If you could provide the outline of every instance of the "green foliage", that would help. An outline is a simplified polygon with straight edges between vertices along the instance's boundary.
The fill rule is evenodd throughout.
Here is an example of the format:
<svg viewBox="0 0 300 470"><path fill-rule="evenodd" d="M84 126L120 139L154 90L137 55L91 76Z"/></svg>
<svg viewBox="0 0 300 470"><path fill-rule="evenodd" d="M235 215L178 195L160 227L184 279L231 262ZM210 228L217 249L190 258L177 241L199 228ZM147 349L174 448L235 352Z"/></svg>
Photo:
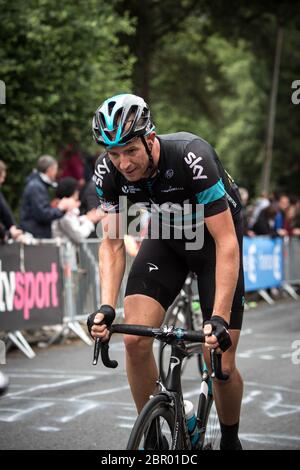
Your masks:
<svg viewBox="0 0 300 470"><path fill-rule="evenodd" d="M128 53L128 47L119 44L118 36L120 32L132 33L132 27L127 17L122 17L116 14L111 3L100 0L61 1L55 0L31 0L24 2L20 0L0 0L1 24L0 41L3 46L0 50L1 78L6 84L6 105L0 108L1 129L0 158L8 163L9 171L7 186L10 200L16 208L25 177L30 172L38 156L45 152L56 155L60 146L71 141L77 141L85 148L92 150L91 121L95 109L107 95L131 89L131 72L133 60Z"/></svg>
<svg viewBox="0 0 300 470"><path fill-rule="evenodd" d="M188 16L179 30L165 35L153 58L151 81L151 99L159 132L174 132L180 130L186 130L198 134L213 144L216 148L222 161L240 185L247 186L253 198L260 190L262 166L265 155L265 143L275 50L277 17L285 24L284 43L279 81L279 88L275 126L274 153L271 180L273 190L282 190L300 195L299 131L300 117L299 108L291 103L291 85L293 80L299 79L300 48L298 46L300 33L296 26L299 16L293 16L284 9L284 14L278 15L285 4L279 1L272 15L272 5L256 4L242 8L231 9L229 17L224 14L225 2L213 2L210 6L203 1L203 12L210 10L212 15L201 14Z"/></svg>
<svg viewBox="0 0 300 470"><path fill-rule="evenodd" d="M256 188L261 160L261 151L264 137L262 131L267 110L266 96L262 89L257 86L257 74L262 81L265 72L263 68L258 72L259 63L245 41L241 40L233 45L216 33L208 38L203 38L203 29L206 23L200 18L189 18L183 31L168 36L155 57L155 65L152 82L152 97L154 113L158 126L158 131L164 133L185 130L199 135L216 147L221 159L225 166L239 183L248 187L253 194Z"/></svg>
<svg viewBox="0 0 300 470"><path fill-rule="evenodd" d="M252 197L259 193L271 89L277 24L283 24L284 36L275 127L274 156L272 171L272 189L281 189L299 194L300 105L293 105L291 101L291 83L300 78L299 17L296 2L258 2L191 0L142 1L134 0L85 0L73 1L43 0L14 1L0 0L0 79L6 82L7 104L0 107L1 131L0 158L9 164L9 175L5 187L11 203L16 207L25 178L41 153L57 155L60 146L71 141L78 141L83 148L94 152L90 129L93 112L106 96L132 90L149 98L158 132L163 133L185 130L198 134L215 146L222 161L238 183L248 188Z"/></svg>

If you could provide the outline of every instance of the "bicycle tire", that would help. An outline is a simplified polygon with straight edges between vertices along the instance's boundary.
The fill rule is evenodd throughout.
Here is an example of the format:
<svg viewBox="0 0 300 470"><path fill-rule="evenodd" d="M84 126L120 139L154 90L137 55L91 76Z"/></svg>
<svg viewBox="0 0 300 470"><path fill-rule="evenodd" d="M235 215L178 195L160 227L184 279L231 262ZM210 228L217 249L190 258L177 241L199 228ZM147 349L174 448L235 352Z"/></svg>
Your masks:
<svg viewBox="0 0 300 470"><path fill-rule="evenodd" d="M220 450L220 439L221 435L219 421L218 416L213 398L211 396L210 400L207 400L206 411L205 424L205 428L206 428L204 441L203 445L202 450Z"/></svg>
<svg viewBox="0 0 300 470"><path fill-rule="evenodd" d="M172 449L172 441L175 435L175 416L174 409L168 397L163 394L158 394L150 399L144 407L137 419L131 432L127 446L127 450L162 450L166 451ZM157 432L149 447L147 444L149 439L149 430L154 428L155 430L159 429L158 433L160 437L157 439ZM179 431L177 439L178 449L182 449L182 438ZM166 427L161 427L165 423L166 423Z"/></svg>

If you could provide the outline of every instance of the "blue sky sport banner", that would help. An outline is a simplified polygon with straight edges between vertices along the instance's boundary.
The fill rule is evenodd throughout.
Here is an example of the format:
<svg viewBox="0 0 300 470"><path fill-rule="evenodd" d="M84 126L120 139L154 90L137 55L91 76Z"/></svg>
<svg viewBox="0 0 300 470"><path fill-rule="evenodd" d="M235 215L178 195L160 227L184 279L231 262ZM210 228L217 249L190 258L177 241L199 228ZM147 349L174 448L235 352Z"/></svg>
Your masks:
<svg viewBox="0 0 300 470"><path fill-rule="evenodd" d="M283 276L283 240L279 238L273 239L266 237L256 237L254 238L244 237L243 255L244 265L245 284L246 292L280 286L282 284Z"/></svg>
<svg viewBox="0 0 300 470"><path fill-rule="evenodd" d="M21 251L20 244L13 244L0 246L0 330L10 331L35 328L47 325L62 323L63 316L62 301L61 297L62 289L62 279L59 266L59 252L57 247L52 245L32 246L24 246L24 251L21 256Z"/></svg>

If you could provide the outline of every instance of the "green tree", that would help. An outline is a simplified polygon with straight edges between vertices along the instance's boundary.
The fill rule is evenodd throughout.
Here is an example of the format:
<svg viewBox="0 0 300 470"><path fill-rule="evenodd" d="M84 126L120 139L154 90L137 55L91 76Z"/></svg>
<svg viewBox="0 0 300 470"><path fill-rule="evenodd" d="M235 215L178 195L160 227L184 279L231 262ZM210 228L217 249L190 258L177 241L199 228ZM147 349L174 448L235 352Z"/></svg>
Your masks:
<svg viewBox="0 0 300 470"><path fill-rule="evenodd" d="M62 144L76 140L84 147L92 148L91 120L95 109L107 95L120 91L127 91L131 89L131 71L133 63L127 46L120 45L118 35L122 32L129 35L133 30L127 17L118 15L113 8L114 2L108 4L103 0L81 0L77 2L70 1L44 0L14 1L0 0L1 24L0 39L2 46L0 50L1 78L6 84L7 95L6 104L0 108L1 129L0 158L9 164L9 174L6 187L10 201L16 209L25 177L31 170L38 156L43 153L57 154L58 149Z"/></svg>

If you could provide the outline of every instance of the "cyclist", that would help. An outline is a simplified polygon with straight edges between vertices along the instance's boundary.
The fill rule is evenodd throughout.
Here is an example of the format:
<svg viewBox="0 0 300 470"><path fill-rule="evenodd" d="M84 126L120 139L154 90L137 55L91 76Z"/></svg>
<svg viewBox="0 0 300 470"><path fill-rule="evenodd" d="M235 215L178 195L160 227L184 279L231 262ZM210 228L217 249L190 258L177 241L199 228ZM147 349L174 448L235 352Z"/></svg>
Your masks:
<svg viewBox="0 0 300 470"><path fill-rule="evenodd" d="M223 168L213 148L204 140L198 136L185 132L163 135L156 134L148 106L142 98L131 94L122 94L108 99L97 109L93 121L93 132L96 142L106 148L96 162L94 179L102 208L107 214L102 223L104 237L99 250L99 259L102 306L97 314L90 315L88 322L92 338L100 337L103 341L109 337L106 325L101 325L103 308L115 308L125 266L124 242L120 233L113 237L109 228L123 217L119 196L124 195L133 203L149 203L158 208L167 202L182 206L187 199L196 211L199 203L204 205L204 246L200 249L187 249L185 237L166 239L162 236L144 239L129 274L124 302L125 322L159 327L163 323L165 312L180 290L189 271L197 273L200 301L203 314L206 339L205 357L209 364L209 348L220 348L224 353L222 358L223 370L231 375L227 382L214 381L215 400L221 427L221 449L241 449L238 433L243 384L241 376L235 365L235 355L242 326L244 290L242 259L242 239L241 206L237 186ZM139 413L155 389L158 373L152 349L152 339L125 335L126 363L127 374L133 397Z"/></svg>

